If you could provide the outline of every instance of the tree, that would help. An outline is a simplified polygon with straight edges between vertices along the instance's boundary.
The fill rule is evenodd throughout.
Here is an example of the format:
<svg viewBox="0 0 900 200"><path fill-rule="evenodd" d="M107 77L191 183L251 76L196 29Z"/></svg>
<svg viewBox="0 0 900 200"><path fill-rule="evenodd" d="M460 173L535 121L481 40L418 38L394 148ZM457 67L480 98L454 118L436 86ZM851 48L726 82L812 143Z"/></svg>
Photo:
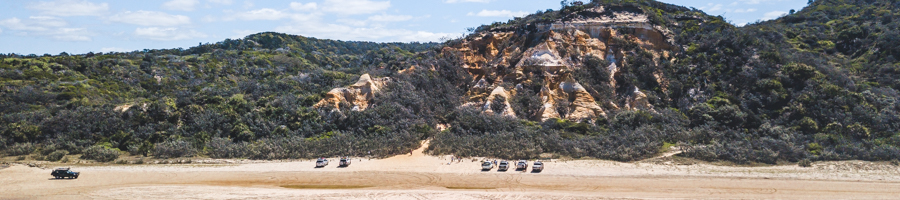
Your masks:
<svg viewBox="0 0 900 200"><path fill-rule="evenodd" d="M491 103L490 108L495 114L503 114L507 109L506 101L507 101L505 97L501 95L495 95L495 96Z"/></svg>

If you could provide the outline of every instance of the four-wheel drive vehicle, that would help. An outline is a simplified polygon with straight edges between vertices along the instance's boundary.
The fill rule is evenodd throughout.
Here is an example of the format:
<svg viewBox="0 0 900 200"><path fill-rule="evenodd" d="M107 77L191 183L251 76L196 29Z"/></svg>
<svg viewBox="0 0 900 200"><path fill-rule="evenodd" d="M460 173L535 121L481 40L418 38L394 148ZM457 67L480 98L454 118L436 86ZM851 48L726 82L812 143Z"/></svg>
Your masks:
<svg viewBox="0 0 900 200"><path fill-rule="evenodd" d="M316 163L316 167L324 167L328 165L328 160L324 158L321 158L317 159Z"/></svg>
<svg viewBox="0 0 900 200"><path fill-rule="evenodd" d="M508 161L504 160L502 161L500 161L498 165L498 171L504 171L508 170L509 166L509 165Z"/></svg>
<svg viewBox="0 0 900 200"><path fill-rule="evenodd" d="M494 167L493 166L492 162L488 161L484 161L482 165L483 170L490 170Z"/></svg>
<svg viewBox="0 0 900 200"><path fill-rule="evenodd" d="M533 164L532 168L532 172L540 172L542 171L544 167L541 161L535 161Z"/></svg>
<svg viewBox="0 0 900 200"><path fill-rule="evenodd" d="M77 179L80 174L80 172L74 172L69 169L71 168L58 168L51 172L51 175L55 177L56 179L67 178L72 178Z"/></svg>
<svg viewBox="0 0 900 200"><path fill-rule="evenodd" d="M528 162L524 160L520 160L517 162L516 169L519 170L526 170L528 166L527 163Z"/></svg>
<svg viewBox="0 0 900 200"><path fill-rule="evenodd" d="M347 157L342 157L339 162L339 166L341 167L345 167L350 165L352 160Z"/></svg>

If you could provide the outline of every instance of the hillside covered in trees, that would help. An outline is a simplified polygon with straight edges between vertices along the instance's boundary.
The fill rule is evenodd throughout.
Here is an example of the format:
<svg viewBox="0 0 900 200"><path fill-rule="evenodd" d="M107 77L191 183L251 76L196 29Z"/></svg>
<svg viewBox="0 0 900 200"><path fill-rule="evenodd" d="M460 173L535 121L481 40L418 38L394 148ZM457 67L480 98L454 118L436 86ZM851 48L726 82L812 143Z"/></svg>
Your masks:
<svg viewBox="0 0 900 200"><path fill-rule="evenodd" d="M380 43L334 41L267 32L186 49L148 50L123 53L72 55L0 55L0 149L9 156L30 155L38 159L57 160L65 154L82 154L82 158L110 162L123 153L164 158L200 156L219 158L284 159L343 155L381 157L405 153L418 147L422 140L431 139L429 153L516 159L563 156L577 158L586 157L627 161L646 159L673 145L684 148L683 156L704 160L758 163L796 162L802 160L891 160L900 158L900 20L900 2L884 0L813 0L808 7L778 19L737 27L718 16L709 16L698 10L647 0L597 0L585 4L566 3L564 7L475 28L469 36L441 43Z"/></svg>

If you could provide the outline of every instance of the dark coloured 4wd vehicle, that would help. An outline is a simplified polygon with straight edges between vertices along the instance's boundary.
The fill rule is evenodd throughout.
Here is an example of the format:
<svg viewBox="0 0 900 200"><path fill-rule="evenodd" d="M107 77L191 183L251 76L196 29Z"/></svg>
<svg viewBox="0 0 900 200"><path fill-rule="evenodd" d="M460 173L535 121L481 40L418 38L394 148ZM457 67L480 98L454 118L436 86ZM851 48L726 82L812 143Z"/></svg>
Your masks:
<svg viewBox="0 0 900 200"><path fill-rule="evenodd" d="M56 179L69 178L77 179L80 173L81 172L74 172L69 169L71 168L57 168L51 172L51 175L55 177Z"/></svg>

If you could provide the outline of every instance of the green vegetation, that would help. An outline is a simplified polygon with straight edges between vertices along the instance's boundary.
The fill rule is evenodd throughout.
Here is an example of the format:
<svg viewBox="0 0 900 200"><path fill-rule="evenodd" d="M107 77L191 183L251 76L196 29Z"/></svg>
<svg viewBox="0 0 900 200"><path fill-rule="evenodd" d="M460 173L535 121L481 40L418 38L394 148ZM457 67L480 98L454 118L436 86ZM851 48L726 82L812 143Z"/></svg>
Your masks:
<svg viewBox="0 0 900 200"><path fill-rule="evenodd" d="M363 156L382 157L403 154L418 147L421 140L432 138L428 153L509 158L537 158L546 153L577 158L588 157L628 161L651 157L675 144L684 148L684 156L706 160L724 160L742 164L855 159L888 161L900 158L900 32L900 3L886 0L817 0L806 8L778 19L735 27L719 16L708 16L700 11L648 0L598 0L582 5L567 3L558 11L552 10L472 29L476 34L491 31L515 31L526 46L517 47L513 41L496 47L528 49L546 37L533 25L585 16L587 9L602 3L607 9L647 14L652 24L669 29L675 46L670 59L654 59L653 53L628 40L615 40L627 57L618 61L619 71L614 75L605 70L610 61L591 56L566 58L580 64L569 73L607 110L607 118L576 121L554 119L539 122L540 92L544 79L533 77L519 85L500 85L516 92L508 98L493 98L492 111L503 111L507 100L519 119L490 114L462 106L475 79L461 67L460 52L442 47L460 44L465 37L442 44L349 42L317 39L266 32L186 49L147 50L123 53L47 56L0 54L0 147L6 155L58 160L67 155L82 154L82 158L106 162L116 160L121 152L160 158L207 156L214 158L287 159L329 156ZM353 111L342 105L340 110L312 107L331 89L352 84L364 73L393 79L377 94L365 111ZM625 101L621 94L641 88L654 110L609 109L605 101ZM447 124L451 128L438 132L437 124ZM560 102L564 115L569 102ZM504 77L485 77L490 83ZM509 63L517 63L521 56L510 58ZM659 77L668 81L665 86L656 81ZM498 70L510 70L510 66L498 66ZM416 70L398 72L416 66Z"/></svg>

